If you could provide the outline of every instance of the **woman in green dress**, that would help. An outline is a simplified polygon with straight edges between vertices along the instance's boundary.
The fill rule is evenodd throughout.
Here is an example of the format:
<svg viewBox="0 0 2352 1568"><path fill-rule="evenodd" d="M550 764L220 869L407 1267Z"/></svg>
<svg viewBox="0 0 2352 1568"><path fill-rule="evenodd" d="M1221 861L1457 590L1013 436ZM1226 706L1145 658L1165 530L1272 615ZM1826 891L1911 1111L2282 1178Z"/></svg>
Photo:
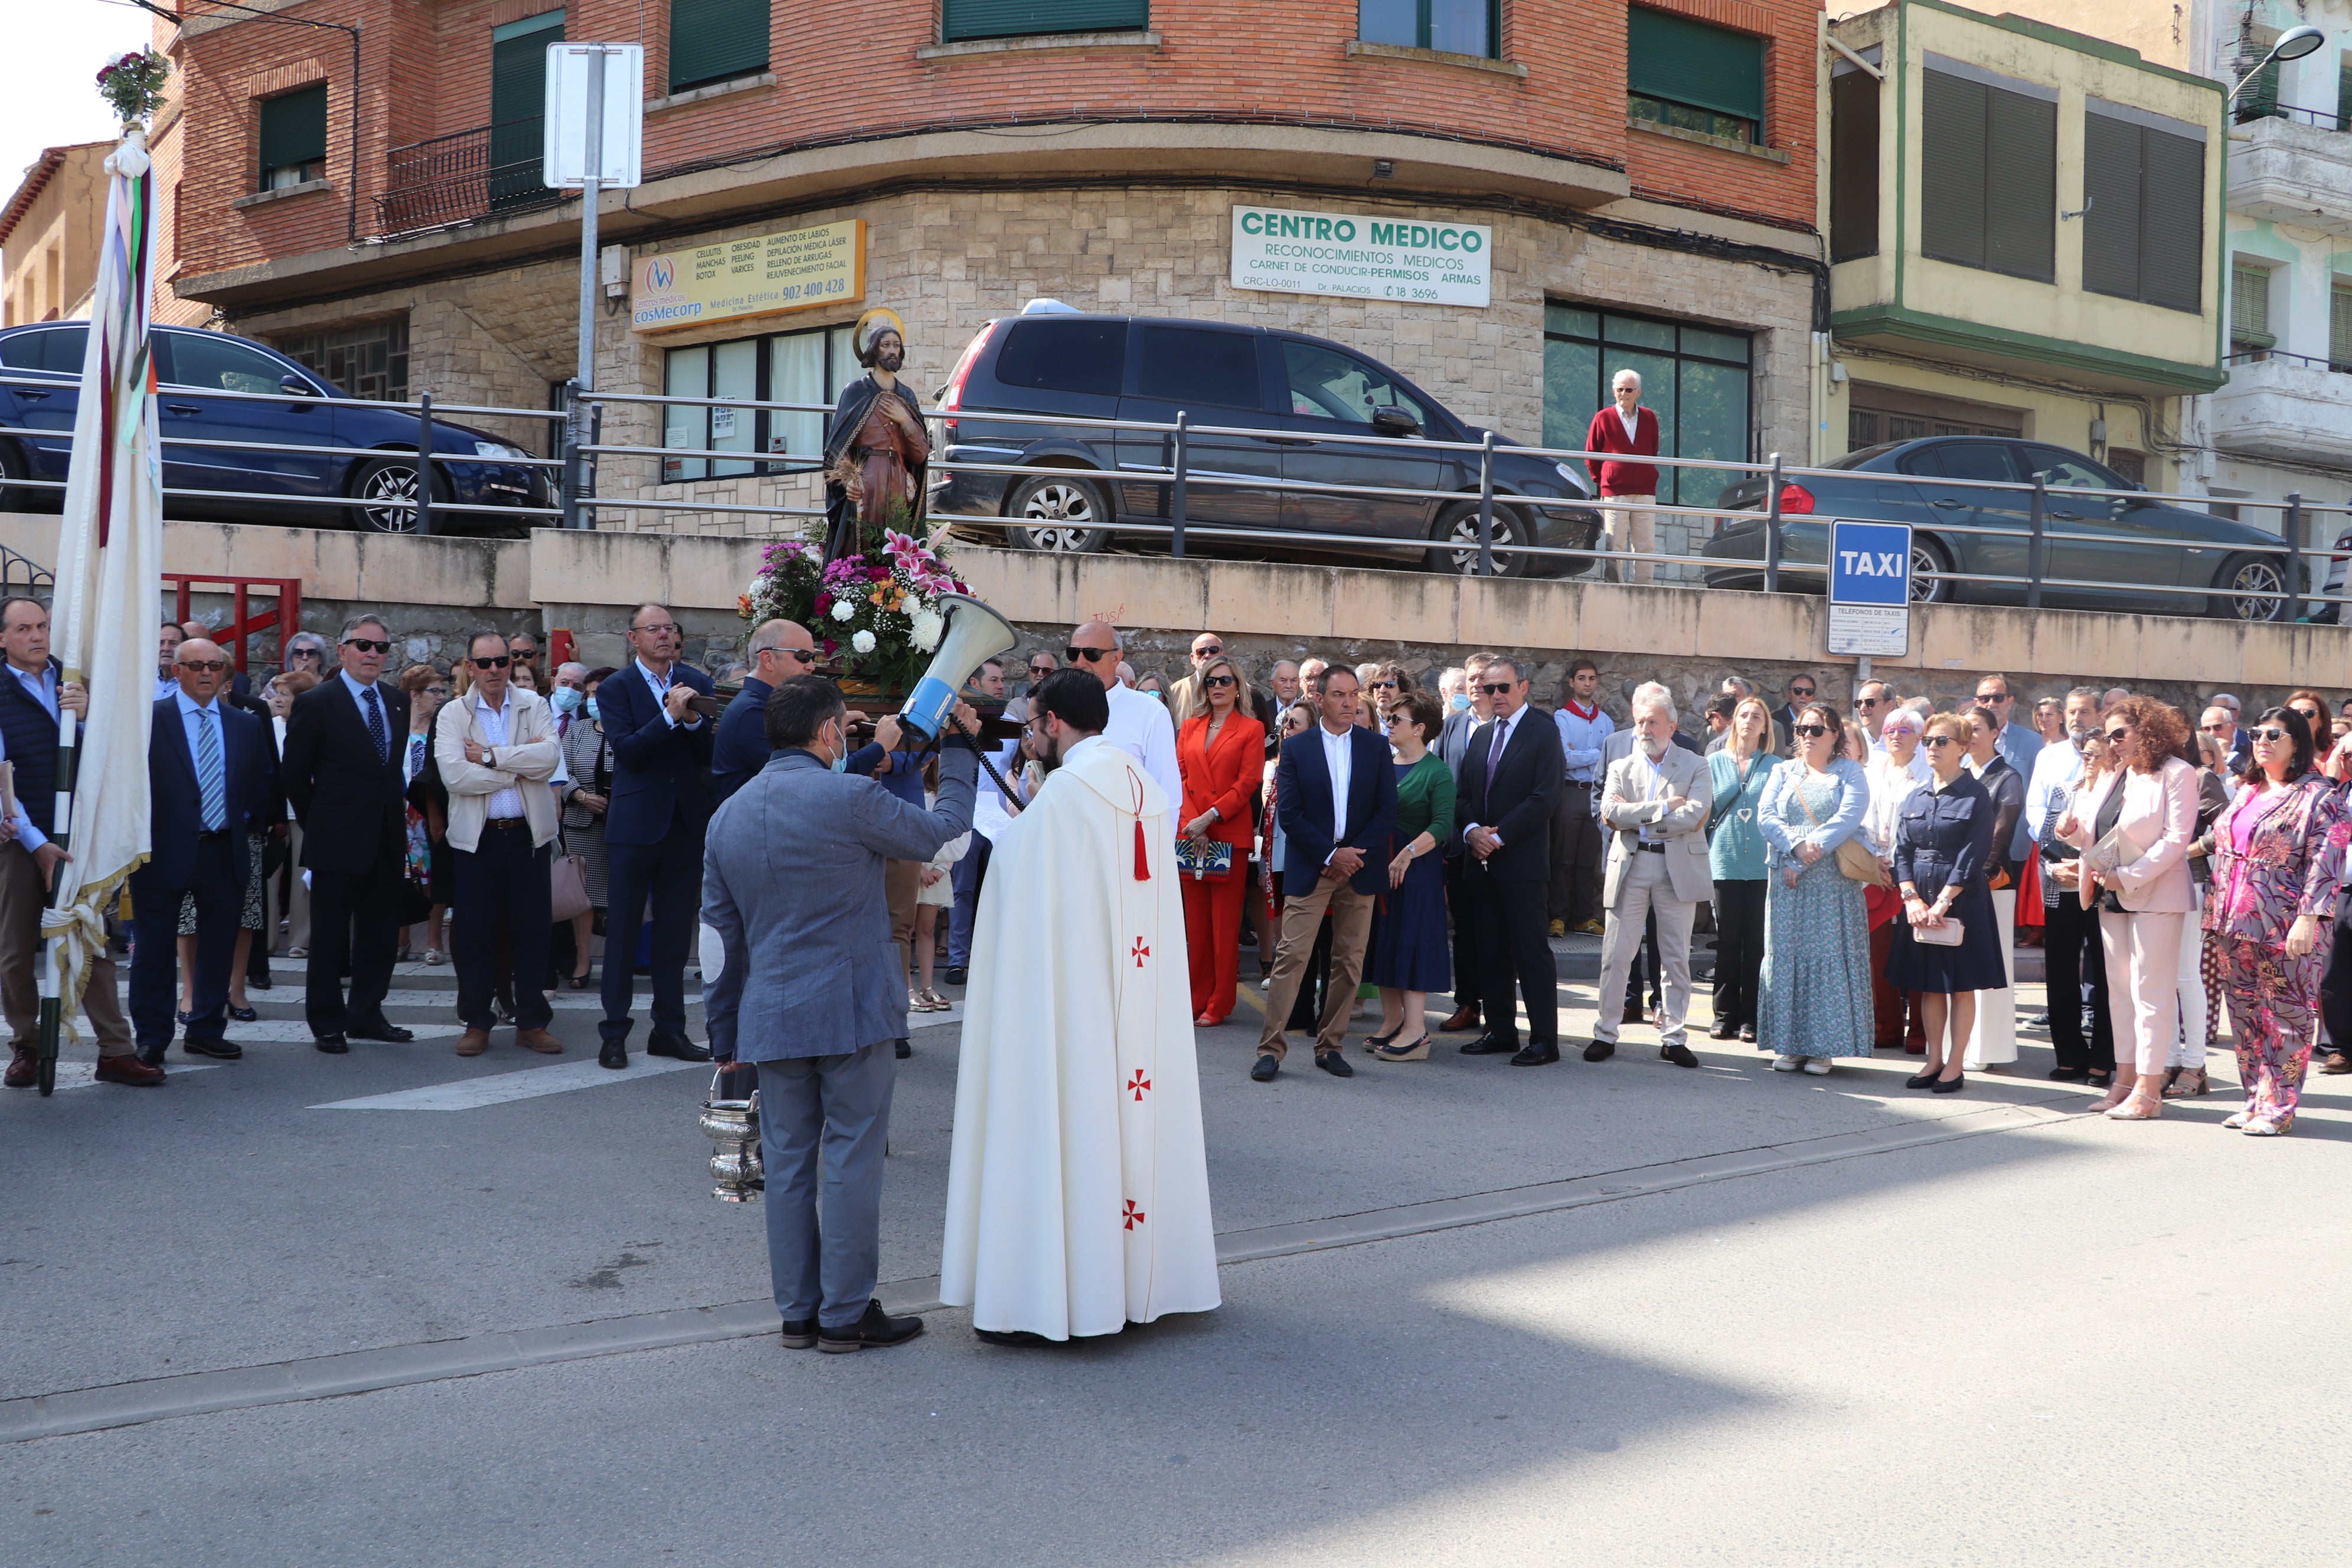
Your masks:
<svg viewBox="0 0 2352 1568"><path fill-rule="evenodd" d="M1443 711L1433 694L1412 689L1390 705L1389 738L1396 752L1398 805L1391 843L1399 846L1389 868L1389 890L1377 907L1365 964L1365 978L1379 988L1383 1016L1381 1033L1366 1042L1375 1058L1394 1063L1426 1059L1430 1044L1425 1013L1428 994L1449 990L1452 984L1442 865L1435 849L1453 835L1454 824L1454 782L1446 763L1425 748L1443 727Z"/></svg>

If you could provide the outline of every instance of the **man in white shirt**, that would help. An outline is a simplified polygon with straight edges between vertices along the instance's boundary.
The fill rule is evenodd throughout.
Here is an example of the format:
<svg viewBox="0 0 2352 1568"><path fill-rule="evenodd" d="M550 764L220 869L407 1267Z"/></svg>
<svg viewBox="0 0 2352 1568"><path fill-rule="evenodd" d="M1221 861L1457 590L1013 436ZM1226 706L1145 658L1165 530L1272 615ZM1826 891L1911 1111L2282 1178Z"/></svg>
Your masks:
<svg viewBox="0 0 2352 1568"><path fill-rule="evenodd" d="M1102 738L1129 753L1180 806L1183 797L1177 758L1175 727L1163 703L1118 681L1122 639L1114 626L1100 619L1087 622L1073 632L1066 655L1073 666L1085 668L1105 686L1109 707L1109 721Z"/></svg>

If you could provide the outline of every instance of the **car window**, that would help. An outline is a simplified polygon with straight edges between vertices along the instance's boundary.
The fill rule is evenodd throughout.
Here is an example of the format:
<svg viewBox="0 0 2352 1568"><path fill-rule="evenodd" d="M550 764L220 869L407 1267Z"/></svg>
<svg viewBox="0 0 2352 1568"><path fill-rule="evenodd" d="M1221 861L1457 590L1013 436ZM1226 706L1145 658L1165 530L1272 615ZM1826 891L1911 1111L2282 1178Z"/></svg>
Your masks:
<svg viewBox="0 0 2352 1568"><path fill-rule="evenodd" d="M994 366L995 378L1004 385L1116 397L1123 388L1128 327L1125 321L1045 319L1014 322Z"/></svg>
<svg viewBox="0 0 2352 1568"><path fill-rule="evenodd" d="M1254 409L1263 408L1255 334L1165 325L1144 325L1138 330L1139 395L1183 406L1200 405Z"/></svg>
<svg viewBox="0 0 2352 1568"><path fill-rule="evenodd" d="M1416 399L1402 392L1389 375L1363 361L1318 344L1285 340L1282 345L1287 384L1289 412L1297 416L1326 418L1369 426L1377 407L1399 407L1425 427L1427 414Z"/></svg>
<svg viewBox="0 0 2352 1568"><path fill-rule="evenodd" d="M87 339L87 326L72 326L20 333L0 342L0 366L15 371L44 371L62 374L78 374L81 371Z"/></svg>
<svg viewBox="0 0 2352 1568"><path fill-rule="evenodd" d="M2122 489L2131 488L2087 459L2057 448L2035 446L2025 448L2024 455L2031 474L2042 479L2051 489Z"/></svg>
<svg viewBox="0 0 2352 1568"><path fill-rule="evenodd" d="M1899 471L1910 475L1937 478L1945 477L1938 448L1931 446L1915 449L1899 459L1896 466Z"/></svg>
<svg viewBox="0 0 2352 1568"><path fill-rule="evenodd" d="M265 394L278 392L281 378L292 373L267 353L215 332L176 332L170 335L171 353L168 369L172 384L205 390Z"/></svg>
<svg viewBox="0 0 2352 1568"><path fill-rule="evenodd" d="M1993 481L2013 481L2016 477L2005 448L1994 443L1973 441L1956 441L1942 444L1937 449L1944 475L1951 479Z"/></svg>

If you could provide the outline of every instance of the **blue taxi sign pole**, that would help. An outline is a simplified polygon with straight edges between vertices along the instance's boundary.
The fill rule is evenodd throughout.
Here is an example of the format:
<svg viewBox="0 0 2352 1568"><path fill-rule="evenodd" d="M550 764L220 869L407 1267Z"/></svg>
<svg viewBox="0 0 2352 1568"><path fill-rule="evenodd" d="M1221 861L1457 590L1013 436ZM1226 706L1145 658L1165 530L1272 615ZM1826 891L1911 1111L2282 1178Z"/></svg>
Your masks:
<svg viewBox="0 0 2352 1568"><path fill-rule="evenodd" d="M1832 523L1827 650L1830 654L1864 658L1907 656L1910 610L1911 529L1902 524L1840 521Z"/></svg>

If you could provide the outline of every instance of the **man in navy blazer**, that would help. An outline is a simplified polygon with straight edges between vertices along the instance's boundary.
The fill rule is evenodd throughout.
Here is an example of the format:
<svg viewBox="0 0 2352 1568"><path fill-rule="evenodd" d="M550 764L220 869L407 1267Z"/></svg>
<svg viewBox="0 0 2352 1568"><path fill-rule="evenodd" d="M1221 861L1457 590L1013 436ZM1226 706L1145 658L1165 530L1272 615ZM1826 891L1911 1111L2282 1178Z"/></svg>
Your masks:
<svg viewBox="0 0 2352 1568"><path fill-rule="evenodd" d="M1528 677L1512 658L1491 662L1482 681L1492 697L1494 718L1474 732L1456 781L1457 838L1464 851L1464 911L1472 922L1486 1031L1461 1049L1467 1055L1510 1054L1516 1066L1558 1062L1557 971L1548 940L1551 799L1564 780L1564 752L1559 729L1549 717L1527 708ZM1513 993L1515 980L1528 1017L1528 1044L1518 1044Z"/></svg>
<svg viewBox="0 0 2352 1568"><path fill-rule="evenodd" d="M682 639L674 617L666 606L647 602L634 612L627 635L635 658L598 686L600 721L614 752L613 781L604 832L607 849L608 902L600 1061L606 1068L626 1068L634 983L634 960L648 893L652 901L652 1005L647 1053L689 1061L709 1061L710 1053L687 1037L683 974L688 952L698 937L706 829L716 801L710 771L716 724L692 708L694 698L713 696L713 682L700 671L677 660Z"/></svg>
<svg viewBox="0 0 2352 1568"><path fill-rule="evenodd" d="M1315 1047L1316 1065L1339 1078L1353 1076L1342 1050L1346 1024L1352 1014L1375 900L1386 891L1391 837L1398 807L1392 753L1377 729L1357 726L1358 680L1351 669L1334 666L1316 676L1311 689L1320 710L1321 722L1284 742L1276 767L1276 806L1286 839L1282 927L1258 1050L1250 1076L1260 1083L1276 1078L1286 1050L1284 1029L1327 910L1332 921L1331 968Z"/></svg>
<svg viewBox="0 0 2352 1568"><path fill-rule="evenodd" d="M175 652L176 692L154 702L148 765L151 776L151 856L130 878L135 942L130 981L130 1007L140 1059L159 1066L174 1033L178 922L183 899L194 899L198 957L184 1048L192 1055L235 1060L243 1050L224 1038L229 974L249 876L249 835L275 827L278 797L274 741L263 723L222 699L230 664L222 649L207 639L189 638Z"/></svg>

